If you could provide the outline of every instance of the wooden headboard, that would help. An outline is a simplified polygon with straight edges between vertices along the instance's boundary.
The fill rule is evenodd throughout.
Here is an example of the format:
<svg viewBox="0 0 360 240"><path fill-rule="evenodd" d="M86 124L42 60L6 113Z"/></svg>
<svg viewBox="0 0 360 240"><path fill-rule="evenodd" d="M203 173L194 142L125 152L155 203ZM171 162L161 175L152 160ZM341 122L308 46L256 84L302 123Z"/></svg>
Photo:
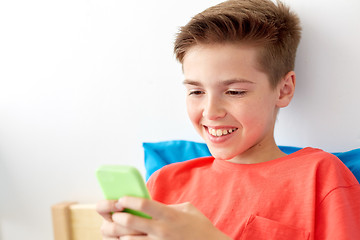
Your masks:
<svg viewBox="0 0 360 240"><path fill-rule="evenodd" d="M102 223L102 217L96 212L95 208L95 204L79 204L75 202L63 202L54 205L51 207L52 211L52 216L54 235L54 240L101 240L100 228Z"/></svg>

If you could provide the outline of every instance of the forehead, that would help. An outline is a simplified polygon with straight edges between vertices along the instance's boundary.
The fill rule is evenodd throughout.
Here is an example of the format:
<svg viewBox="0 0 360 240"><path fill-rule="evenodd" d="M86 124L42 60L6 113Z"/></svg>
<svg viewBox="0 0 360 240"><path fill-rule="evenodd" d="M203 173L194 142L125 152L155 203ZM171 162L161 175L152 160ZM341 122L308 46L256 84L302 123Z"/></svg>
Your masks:
<svg viewBox="0 0 360 240"><path fill-rule="evenodd" d="M214 79L218 80L239 79L246 79L250 80L265 74L259 69L258 58L259 48L237 44L214 44L208 45L204 44L202 45L198 45L191 47L184 57L183 66L184 75L186 79L196 80L207 79L209 80Z"/></svg>

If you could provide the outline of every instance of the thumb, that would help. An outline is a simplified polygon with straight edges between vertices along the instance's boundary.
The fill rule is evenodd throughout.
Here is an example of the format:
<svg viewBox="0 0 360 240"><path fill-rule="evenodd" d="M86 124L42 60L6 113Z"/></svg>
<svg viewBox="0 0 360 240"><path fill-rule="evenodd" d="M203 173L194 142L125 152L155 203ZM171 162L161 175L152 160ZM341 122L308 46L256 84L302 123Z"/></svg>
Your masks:
<svg viewBox="0 0 360 240"><path fill-rule="evenodd" d="M196 207L189 202L185 202L183 203L171 205L168 206L172 208L175 210L188 213L195 213L199 212Z"/></svg>

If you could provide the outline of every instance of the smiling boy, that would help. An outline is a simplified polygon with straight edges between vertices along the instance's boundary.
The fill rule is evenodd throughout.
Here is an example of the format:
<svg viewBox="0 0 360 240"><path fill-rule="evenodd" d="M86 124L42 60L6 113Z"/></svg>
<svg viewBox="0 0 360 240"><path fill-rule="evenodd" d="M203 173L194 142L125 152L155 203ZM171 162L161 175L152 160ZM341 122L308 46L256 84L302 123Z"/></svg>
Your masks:
<svg viewBox="0 0 360 240"><path fill-rule="evenodd" d="M225 160L237 163L256 163L270 160L285 156L279 149L274 141L273 132L278 108L288 105L293 95L295 83L295 74L291 70L274 89L270 84L267 74L259 70L257 57L258 49L249 45L238 43L230 43L224 44L214 43L193 46L187 53L183 60L183 68L186 79L184 83L187 89L187 108L189 116L195 128L205 141L214 157L219 160Z"/></svg>
<svg viewBox="0 0 360 240"><path fill-rule="evenodd" d="M285 240L310 239L360 239L360 185L350 171L334 156L318 149L306 148L289 155L283 154L274 141L274 128L278 110L289 105L294 93L296 80L294 66L296 51L300 38L300 25L297 16L280 2L276 4L267 0L232 0L214 6L195 16L178 34L175 44L175 55L182 64L185 78L184 83L187 93L187 109L192 124L208 146L213 156L169 165L153 174L147 184L153 200L126 197L116 201L103 201L98 204L98 211L106 220L101 228L105 239L217 239ZM121 212L124 207L142 211L153 218L147 219Z"/></svg>

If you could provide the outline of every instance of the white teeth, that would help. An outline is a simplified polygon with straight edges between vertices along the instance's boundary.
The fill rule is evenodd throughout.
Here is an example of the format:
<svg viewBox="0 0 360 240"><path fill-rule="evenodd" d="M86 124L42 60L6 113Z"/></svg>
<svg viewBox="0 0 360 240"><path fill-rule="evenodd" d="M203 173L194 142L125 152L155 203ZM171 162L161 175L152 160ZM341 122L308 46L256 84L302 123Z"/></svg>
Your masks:
<svg viewBox="0 0 360 240"><path fill-rule="evenodd" d="M208 128L208 132L212 135L218 137L222 136L227 135L237 130L237 128L229 129L218 129Z"/></svg>

